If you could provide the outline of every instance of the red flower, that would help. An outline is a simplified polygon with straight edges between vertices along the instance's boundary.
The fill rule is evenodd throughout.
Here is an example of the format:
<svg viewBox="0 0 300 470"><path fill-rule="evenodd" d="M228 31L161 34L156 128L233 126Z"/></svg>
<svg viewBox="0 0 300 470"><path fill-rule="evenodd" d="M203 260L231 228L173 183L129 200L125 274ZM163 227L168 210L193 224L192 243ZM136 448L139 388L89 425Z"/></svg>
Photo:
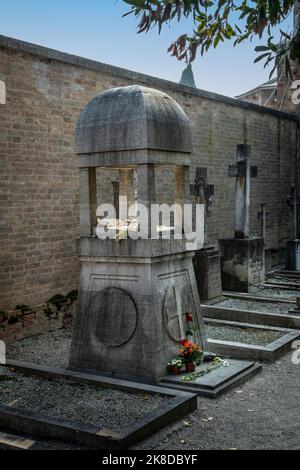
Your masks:
<svg viewBox="0 0 300 470"><path fill-rule="evenodd" d="M190 312L186 312L185 315L187 323L188 322L192 322L193 320L192 314Z"/></svg>
<svg viewBox="0 0 300 470"><path fill-rule="evenodd" d="M180 345L184 347L188 347L187 346L189 343L188 339L184 339L180 341Z"/></svg>

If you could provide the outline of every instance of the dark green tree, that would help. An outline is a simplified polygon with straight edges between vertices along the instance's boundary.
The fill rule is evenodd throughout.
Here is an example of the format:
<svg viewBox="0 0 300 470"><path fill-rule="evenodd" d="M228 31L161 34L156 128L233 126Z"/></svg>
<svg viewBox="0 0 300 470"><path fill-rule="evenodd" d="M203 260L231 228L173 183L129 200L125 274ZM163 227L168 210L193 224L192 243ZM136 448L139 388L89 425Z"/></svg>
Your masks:
<svg viewBox="0 0 300 470"><path fill-rule="evenodd" d="M133 14L138 18L138 33L147 32L151 29L157 27L160 32L164 24L171 23L174 19L179 21L183 18L192 17L194 27L192 32L183 34L170 45L168 52L180 60L184 60L189 63L195 60L198 50L202 56L211 48L215 48L221 43L227 40L233 40L235 46L256 36L260 38L266 35L266 43L255 48L256 52L260 53L254 62L265 60L264 67L272 63L271 77L280 60L284 60L287 75L291 75L290 61L294 61L300 59L300 37L298 21L296 21L291 31L287 32L281 29L281 24L292 12L294 5L299 3L295 0L244 0L240 1L224 0L213 1L207 0L122 0L132 8L124 15ZM281 36L279 41L274 41L274 28L279 28Z"/></svg>

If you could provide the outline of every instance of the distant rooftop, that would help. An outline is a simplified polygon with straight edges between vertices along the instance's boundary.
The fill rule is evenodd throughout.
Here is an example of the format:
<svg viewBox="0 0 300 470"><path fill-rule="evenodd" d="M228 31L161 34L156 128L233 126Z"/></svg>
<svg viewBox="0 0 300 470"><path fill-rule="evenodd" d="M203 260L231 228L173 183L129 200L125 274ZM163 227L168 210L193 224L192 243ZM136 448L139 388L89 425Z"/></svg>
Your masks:
<svg viewBox="0 0 300 470"><path fill-rule="evenodd" d="M240 99L242 99L252 94L259 92L263 90L268 90L272 91L277 88L277 77L274 78L242 94L235 96L235 98Z"/></svg>

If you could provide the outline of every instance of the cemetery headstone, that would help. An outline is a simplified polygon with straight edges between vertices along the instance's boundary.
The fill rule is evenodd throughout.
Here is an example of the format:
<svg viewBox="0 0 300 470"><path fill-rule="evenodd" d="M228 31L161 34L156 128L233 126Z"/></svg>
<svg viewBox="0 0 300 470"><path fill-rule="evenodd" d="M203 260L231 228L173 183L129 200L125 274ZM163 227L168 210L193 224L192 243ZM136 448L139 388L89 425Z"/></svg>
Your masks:
<svg viewBox="0 0 300 470"><path fill-rule="evenodd" d="M235 238L219 239L221 254L222 278L222 284L223 290L232 291L248 292L252 286L264 285L265 271L264 248L264 241L262 237L254 237L250 236L250 224L249 220L250 204L250 189L251 179L257 177L257 167L251 166L251 146L244 144L237 145L236 159L236 163L229 166L228 177L236 177L235 192L236 207L235 212Z"/></svg>
<svg viewBox="0 0 300 470"><path fill-rule="evenodd" d="M209 207L212 203L212 198L214 195L214 186L208 182L207 167L196 167L195 177L194 182L191 186L191 195L194 196L196 203L204 204L205 208L204 230L205 236L204 248L196 251L193 261L196 279L201 301L203 303L207 303L214 302L222 298L221 270L220 259L220 253L216 246L210 245L207 244L208 236L208 225L207 220L209 216Z"/></svg>

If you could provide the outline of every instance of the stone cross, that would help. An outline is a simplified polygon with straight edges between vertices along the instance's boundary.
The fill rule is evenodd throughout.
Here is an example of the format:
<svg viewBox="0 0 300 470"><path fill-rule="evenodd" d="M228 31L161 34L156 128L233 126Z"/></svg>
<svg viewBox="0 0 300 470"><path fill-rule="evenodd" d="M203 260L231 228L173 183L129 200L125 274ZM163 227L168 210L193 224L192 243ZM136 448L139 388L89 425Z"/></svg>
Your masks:
<svg viewBox="0 0 300 470"><path fill-rule="evenodd" d="M1 105L5 105L6 103L6 85L4 81L0 80L0 103Z"/></svg>
<svg viewBox="0 0 300 470"><path fill-rule="evenodd" d="M228 176L232 177L236 177L236 200L235 223L235 238L249 238L249 219L250 197L250 183L251 177L257 177L257 167L251 166L250 161L251 146L244 144L237 145L236 164L230 165L229 167Z"/></svg>
<svg viewBox="0 0 300 470"><path fill-rule="evenodd" d="M262 203L264 204L261 204L261 211L257 213L258 219L261 220L261 230L262 236L264 240L264 247L266 247L267 234L266 229L267 217L269 214L268 210L267 212L266 209L266 204Z"/></svg>
<svg viewBox="0 0 300 470"><path fill-rule="evenodd" d="M204 238L206 244L207 238L207 223L208 207L211 203L211 198L214 194L214 185L208 184L207 179L207 167L196 167L195 177L194 184L190 184L190 191L191 195L195 196L197 202L195 203L204 204L205 208L205 217L204 224L205 222L204 233L205 231Z"/></svg>
<svg viewBox="0 0 300 470"><path fill-rule="evenodd" d="M194 184L191 185L191 194L196 197L200 198L199 202L205 204L207 207L211 202L210 198L214 195L214 185L207 183L207 168L203 167L198 167L196 168Z"/></svg>
<svg viewBox="0 0 300 470"><path fill-rule="evenodd" d="M292 220L293 232L293 238L294 240L298 239L298 225L297 221L298 215L298 206L300 203L300 201L298 197L296 188L293 184L291 187L291 191L288 199L288 203L292 209L292 214L293 222Z"/></svg>

